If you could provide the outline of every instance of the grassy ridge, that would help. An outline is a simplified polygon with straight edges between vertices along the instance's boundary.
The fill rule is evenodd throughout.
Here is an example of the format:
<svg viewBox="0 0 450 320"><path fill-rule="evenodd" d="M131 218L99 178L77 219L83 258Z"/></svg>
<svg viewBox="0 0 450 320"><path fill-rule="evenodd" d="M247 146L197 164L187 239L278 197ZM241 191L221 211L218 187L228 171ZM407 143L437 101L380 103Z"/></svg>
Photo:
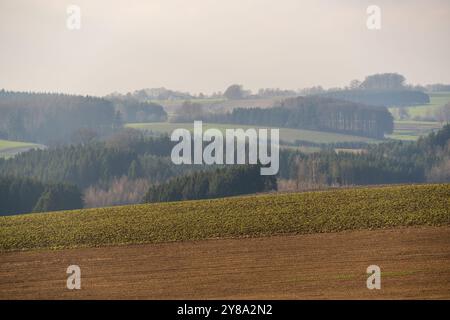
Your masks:
<svg viewBox="0 0 450 320"><path fill-rule="evenodd" d="M437 185L403 186L347 189L296 194L278 194L210 200L140 205L14 216L0 218L0 250L13 250L43 248L78 247L142 243L152 243L226 237L259 236L288 233L300 233L333 232L345 230L385 228L399 226L428 225L450 225L450 184Z"/></svg>

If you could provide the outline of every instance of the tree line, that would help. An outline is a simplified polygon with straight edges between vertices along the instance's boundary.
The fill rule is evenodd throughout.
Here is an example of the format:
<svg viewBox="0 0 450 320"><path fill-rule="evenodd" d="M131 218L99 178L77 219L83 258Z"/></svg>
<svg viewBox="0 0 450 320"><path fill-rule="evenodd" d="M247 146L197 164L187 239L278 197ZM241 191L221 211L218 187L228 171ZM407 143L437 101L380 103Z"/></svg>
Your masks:
<svg viewBox="0 0 450 320"><path fill-rule="evenodd" d="M103 98L62 94L44 93L12 92L0 89L0 136L4 139L34 142L51 145L70 143L82 136L99 137L107 136L121 128L123 122L165 121L168 117L161 105L143 102L132 99L120 99L108 100Z"/></svg>
<svg viewBox="0 0 450 320"><path fill-rule="evenodd" d="M406 106L430 103L429 97L424 91L430 91L431 87L429 86L412 85L406 84L406 79L403 75L395 73L383 73L366 76L363 81L355 79L351 81L349 85L343 88L337 87L326 90L319 86L314 87L302 90L302 94L309 95L315 95L334 98L368 105L389 107L394 106Z"/></svg>
<svg viewBox="0 0 450 320"><path fill-rule="evenodd" d="M228 123L261 126L268 126L336 132L371 137L379 139L384 138L384 134L390 134L393 130L393 118L389 111L384 107L371 107L362 104L315 96L288 98L281 102L279 106L271 108L236 108L231 112L224 114L218 114L206 115L204 119L198 119L211 122Z"/></svg>
<svg viewBox="0 0 450 320"><path fill-rule="evenodd" d="M60 183L56 184L45 184L34 179L21 177L5 176L0 176L0 215L8 215L33 212L39 212L63 210L78 209L83 207L82 195L79 189L73 185Z"/></svg>
<svg viewBox="0 0 450 320"><path fill-rule="evenodd" d="M169 157L173 144L167 136L156 138L135 136L130 137L127 133L119 133L104 142L99 141L83 144L56 147L45 150L32 150L20 154L11 159L0 159L0 175L9 175L34 178L45 183L62 182L72 183L83 189L89 186L99 184L108 184L111 180L125 175L134 179L142 177L146 177L155 182L164 180L192 168L178 167L173 164Z"/></svg>
<svg viewBox="0 0 450 320"><path fill-rule="evenodd" d="M363 149L354 153L336 152L333 146L322 146L322 151L309 154L290 149L280 149L280 171L277 177L262 177L257 166L236 166L174 165L169 157L174 143L166 136L156 138L146 137L132 130L124 130L107 141L28 151L10 159L0 159L0 175L2 179L1 197L2 214L75 208L83 205L67 196L81 190L89 197L90 206L97 206L96 198L101 197L102 204L115 204L139 202L144 198L149 202L212 198L267 191L278 188L276 181L292 181L298 189L308 189L327 186L363 185L397 183L410 183L430 181L450 181L450 124L440 130L414 142L392 141L376 144L365 145ZM51 189L47 186L70 183L76 187L60 187ZM73 203L66 208L65 203Z"/></svg>
<svg viewBox="0 0 450 320"><path fill-rule="evenodd" d="M276 178L273 176L261 176L260 171L261 165L241 165L237 166L233 166L212 171L200 171L172 179L166 183L155 185L150 187L144 198L144 202L162 202L201 199L218 198L276 190L277 188Z"/></svg>
<svg viewBox="0 0 450 320"><path fill-rule="evenodd" d="M370 145L356 153L338 152L328 147L319 152L308 154L290 150L281 150L280 155L280 178L294 181L297 189L308 189L323 186L363 185L398 183L415 183L441 181L439 182L450 181L450 125L446 125L441 130L420 139L416 142L394 141Z"/></svg>
<svg viewBox="0 0 450 320"><path fill-rule="evenodd" d="M134 123L157 122L163 122L167 121L167 114L162 106L156 103L144 101L139 101L138 99L131 97L115 97L107 99L112 102L116 111L120 113L121 120L128 123Z"/></svg>
<svg viewBox="0 0 450 320"><path fill-rule="evenodd" d="M396 106L407 106L428 104L430 101L429 95L421 91L415 90L400 89L398 90L387 89L383 90L373 89L369 90L353 89L347 89L349 90L329 91L320 95L321 96L343 100L375 106L383 106L387 107Z"/></svg>
<svg viewBox="0 0 450 320"><path fill-rule="evenodd" d="M2 115L0 119L0 131L11 140L18 140L36 142L47 144L70 141L72 136L75 131L81 128L89 128L94 129L101 134L105 134L109 132L113 129L115 117L115 111L111 102L100 98L77 96L61 94L10 92L2 90L0 93L0 111Z"/></svg>

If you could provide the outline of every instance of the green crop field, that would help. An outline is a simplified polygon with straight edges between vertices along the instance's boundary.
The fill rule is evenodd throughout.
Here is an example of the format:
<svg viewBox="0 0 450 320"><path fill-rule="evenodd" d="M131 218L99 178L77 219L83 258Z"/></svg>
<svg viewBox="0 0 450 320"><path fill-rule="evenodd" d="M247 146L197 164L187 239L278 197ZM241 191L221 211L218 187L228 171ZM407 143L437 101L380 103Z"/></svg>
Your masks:
<svg viewBox="0 0 450 320"><path fill-rule="evenodd" d="M41 145L32 143L15 141L5 140L1 140L0 138L0 158L8 158L13 156L19 152L29 149L34 148L42 148L45 146Z"/></svg>
<svg viewBox="0 0 450 320"><path fill-rule="evenodd" d="M273 194L209 200L138 205L0 217L0 250L21 250L25 249L99 246L165 242L219 238L266 236L280 234L299 234L333 232L346 230L387 228L403 226L430 225L437 226L450 224L450 184L435 184L437 185L396 186L346 189L292 194Z"/></svg>
<svg viewBox="0 0 450 320"><path fill-rule="evenodd" d="M435 111L440 107L448 103L450 103L450 92L439 92L435 93L429 93L430 99L430 103L425 105L413 106L408 108L409 113L412 118L413 118L417 116L426 116L431 113Z"/></svg>
<svg viewBox="0 0 450 320"><path fill-rule="evenodd" d="M407 107L407 109L411 118L418 117L425 117L434 113L439 107L443 106L448 103L450 103L450 92L435 92L433 93L427 93L430 97L430 102L429 104L414 106ZM388 108L394 115L398 113L398 107Z"/></svg>
<svg viewBox="0 0 450 320"><path fill-rule="evenodd" d="M318 131L294 129L280 128L280 140L287 142L295 142L296 140L300 140L318 143L354 142L376 142L377 140L369 138L344 134ZM126 126L131 128L150 131L157 134L171 134L176 128L185 128L193 131L193 123L128 123ZM229 124L207 124L203 123L203 131L204 131L210 128L217 128L223 132L227 129L240 128L244 129L255 128L268 128L270 127Z"/></svg>
<svg viewBox="0 0 450 320"><path fill-rule="evenodd" d="M0 138L0 152L5 149L19 148L28 147L34 146L36 144L30 143L22 142L6 140L1 140Z"/></svg>

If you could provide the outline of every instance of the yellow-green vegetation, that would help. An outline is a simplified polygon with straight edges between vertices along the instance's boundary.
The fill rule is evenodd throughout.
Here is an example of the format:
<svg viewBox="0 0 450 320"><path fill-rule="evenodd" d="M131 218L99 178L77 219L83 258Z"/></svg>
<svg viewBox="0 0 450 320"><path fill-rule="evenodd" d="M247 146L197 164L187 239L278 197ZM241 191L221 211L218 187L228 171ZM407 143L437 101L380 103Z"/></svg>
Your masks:
<svg viewBox="0 0 450 320"><path fill-rule="evenodd" d="M336 232L346 230L387 228L403 226L426 225L450 225L450 184L434 185L400 186L346 189L294 194L274 194L223 199L126 206L47 213L0 217L0 250L14 250L44 248L82 247L178 241L236 237L265 236L278 234Z"/></svg>
<svg viewBox="0 0 450 320"><path fill-rule="evenodd" d="M280 128L280 140L287 142L294 142L297 140L307 141L317 143L357 142L377 142L374 139L363 137L337 133L308 130L306 130L284 128ZM185 128L192 131L193 129L193 123L163 123L132 123L125 125L128 127L143 130L148 130L158 134L171 134L176 128ZM203 123L203 130L206 130L210 128L215 128L221 130L223 133L226 129L243 128L241 129L256 128L269 128L271 127L230 124L221 124Z"/></svg>
<svg viewBox="0 0 450 320"><path fill-rule="evenodd" d="M36 146L36 144L24 142L15 141L5 140L1 140L0 138L0 151L4 150L5 149L20 148L31 147Z"/></svg>
<svg viewBox="0 0 450 320"><path fill-rule="evenodd" d="M0 158L8 158L12 157L18 153L32 148L43 148L44 146L32 143L15 141L7 140L1 140L0 138Z"/></svg>

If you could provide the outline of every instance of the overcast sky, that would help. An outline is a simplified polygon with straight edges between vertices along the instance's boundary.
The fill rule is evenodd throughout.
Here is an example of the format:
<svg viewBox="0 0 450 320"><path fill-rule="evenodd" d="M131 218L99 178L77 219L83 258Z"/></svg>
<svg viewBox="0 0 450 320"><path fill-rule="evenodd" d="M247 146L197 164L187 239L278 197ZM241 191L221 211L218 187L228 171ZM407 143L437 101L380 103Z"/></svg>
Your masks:
<svg viewBox="0 0 450 320"><path fill-rule="evenodd" d="M222 91L230 84L239 83L252 90L264 87L275 87L294 89L318 85L328 87L345 85L352 79L363 79L366 74L386 72L400 72L412 83L450 82L450 0L404 0L400 1L330 0L131 0L124 1L100 0L0 0L0 88L21 91L44 91L102 95L115 91L126 92L149 87L163 87L196 93ZM81 30L71 31L66 28L66 8L70 3L81 7ZM378 31L368 30L366 9L371 3L381 7L382 29Z"/></svg>

